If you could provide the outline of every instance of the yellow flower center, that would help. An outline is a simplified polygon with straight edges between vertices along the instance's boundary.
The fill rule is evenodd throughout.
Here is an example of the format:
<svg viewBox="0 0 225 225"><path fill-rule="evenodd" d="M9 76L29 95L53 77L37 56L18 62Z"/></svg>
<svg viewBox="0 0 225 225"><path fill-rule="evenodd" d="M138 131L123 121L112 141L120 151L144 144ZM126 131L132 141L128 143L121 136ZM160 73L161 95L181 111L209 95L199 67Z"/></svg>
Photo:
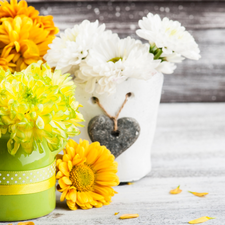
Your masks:
<svg viewBox="0 0 225 225"><path fill-rule="evenodd" d="M26 87L24 92L22 96L23 100L27 103L34 104L34 105L38 103L38 98L35 96L30 88Z"/></svg>
<svg viewBox="0 0 225 225"><path fill-rule="evenodd" d="M169 35L169 36L173 36L177 34L177 30L175 29L171 29L169 26L166 30L167 33L168 31Z"/></svg>
<svg viewBox="0 0 225 225"><path fill-rule="evenodd" d="M93 171L90 167L89 165L84 163L85 164L74 166L72 169L70 173L70 180L72 181L72 185L79 191L83 192L92 190L93 185L95 180L95 175Z"/></svg>
<svg viewBox="0 0 225 225"><path fill-rule="evenodd" d="M117 57L113 58L107 61L109 62L112 61L110 62L116 63L118 61L124 59L121 57Z"/></svg>

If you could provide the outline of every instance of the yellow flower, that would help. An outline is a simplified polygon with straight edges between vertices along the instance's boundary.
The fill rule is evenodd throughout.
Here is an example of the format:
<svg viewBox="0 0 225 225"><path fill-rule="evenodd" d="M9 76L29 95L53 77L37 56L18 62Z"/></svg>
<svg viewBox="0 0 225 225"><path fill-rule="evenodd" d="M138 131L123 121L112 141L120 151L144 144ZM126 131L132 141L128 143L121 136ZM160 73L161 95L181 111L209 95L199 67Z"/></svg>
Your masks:
<svg viewBox="0 0 225 225"><path fill-rule="evenodd" d="M42 152L45 150L41 142L46 141L49 148L52 151L58 150L64 146L67 141L67 138L79 134L80 132L77 126L80 126L79 122L83 121L83 116L79 113L78 109L80 105L75 99L74 95L75 91L75 86L69 74L61 75L60 71L51 72L51 68L46 64L41 65L41 63L33 63L24 70L20 72L12 74L9 72L0 71L0 135L8 133L11 135L7 145L9 153L15 155L20 147L28 153L30 153L35 150Z"/></svg>
<svg viewBox="0 0 225 225"><path fill-rule="evenodd" d="M79 144L78 144L70 138L64 150L64 154L62 158L57 160L57 168L58 170L56 178L59 180L58 191L62 192L61 201L67 200L68 207L72 210L76 210L77 208L88 209L95 207L101 207L110 204L112 196L116 193L111 186L116 186L119 184L119 180L116 174L117 170L117 162L114 161L114 157L111 153L105 146L100 146L99 142L95 142L89 145L89 142L85 140L83 142L81 139Z"/></svg>
<svg viewBox="0 0 225 225"><path fill-rule="evenodd" d="M10 4L7 0L1 0L0 3L1 7L0 8L0 17L11 17L13 18L17 16L18 15L25 15L33 19L35 19L38 17L39 13L39 11L37 10L35 10L35 8L31 6L28 7L27 2L23 0L18 3L17 4L17 0L10 0Z"/></svg>
<svg viewBox="0 0 225 225"><path fill-rule="evenodd" d="M53 17L51 16L39 16L39 12L32 7L28 7L26 1L21 1L17 4L17 0L11 0L10 4L6 1L0 2L0 48L1 58L6 59L7 63L5 67L1 61L0 64L1 68L5 70L9 69L13 71L20 71L24 69L32 63L42 59L49 49L48 45L52 42L59 30L54 26Z"/></svg>

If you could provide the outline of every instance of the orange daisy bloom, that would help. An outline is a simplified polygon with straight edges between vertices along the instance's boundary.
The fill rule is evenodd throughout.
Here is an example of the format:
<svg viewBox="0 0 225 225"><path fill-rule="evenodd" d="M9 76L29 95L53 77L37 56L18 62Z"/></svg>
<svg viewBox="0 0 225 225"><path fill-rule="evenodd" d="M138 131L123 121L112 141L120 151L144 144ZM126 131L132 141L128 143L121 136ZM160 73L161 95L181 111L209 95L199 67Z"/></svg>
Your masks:
<svg viewBox="0 0 225 225"><path fill-rule="evenodd" d="M43 59L43 57L47 52L49 48L48 45L52 42L59 30L54 26L53 17L51 16L39 16L39 12L32 7L28 7L26 2L22 0L18 4L16 0L11 0L10 4L6 1L0 2L0 46L1 58L5 59L6 63L0 62L0 67L5 70L9 69L13 72L22 70L32 63Z"/></svg>
<svg viewBox="0 0 225 225"><path fill-rule="evenodd" d="M57 160L57 174L56 178L59 180L59 184L57 188L62 194L60 200L64 201L66 198L68 207L72 210L76 210L77 208L88 209L95 207L101 207L110 204L112 196L116 193L111 186L117 186L119 183L119 179L117 175L117 162L114 161L114 157L111 153L105 146L100 146L99 142L95 142L89 145L89 142L85 140L83 142L81 139L79 144L78 144L70 138L64 150L64 154L61 158Z"/></svg>

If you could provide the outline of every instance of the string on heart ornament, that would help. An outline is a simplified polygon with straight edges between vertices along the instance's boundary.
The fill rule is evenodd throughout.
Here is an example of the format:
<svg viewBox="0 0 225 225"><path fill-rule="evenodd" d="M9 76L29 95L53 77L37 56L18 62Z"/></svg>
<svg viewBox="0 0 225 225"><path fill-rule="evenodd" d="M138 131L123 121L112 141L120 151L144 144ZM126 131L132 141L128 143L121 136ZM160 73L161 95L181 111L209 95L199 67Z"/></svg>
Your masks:
<svg viewBox="0 0 225 225"><path fill-rule="evenodd" d="M116 116L111 116L102 105L97 97L92 97L93 101L97 104L112 121L113 119L114 124L114 128L113 131L116 132L118 131L118 118L122 110L127 102L129 97L131 97L132 93L130 92L126 94L125 99L123 103Z"/></svg>

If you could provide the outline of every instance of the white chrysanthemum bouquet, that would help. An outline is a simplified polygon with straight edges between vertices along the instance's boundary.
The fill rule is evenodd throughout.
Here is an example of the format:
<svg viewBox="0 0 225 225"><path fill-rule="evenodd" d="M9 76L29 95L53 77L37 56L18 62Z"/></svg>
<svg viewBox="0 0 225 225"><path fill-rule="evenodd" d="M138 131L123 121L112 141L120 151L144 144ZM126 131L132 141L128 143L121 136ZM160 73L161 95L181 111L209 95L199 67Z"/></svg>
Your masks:
<svg viewBox="0 0 225 225"><path fill-rule="evenodd" d="M176 67L175 63L180 63L185 57L191 59L198 60L200 57L200 51L193 37L179 22L170 20L167 18L160 19L159 15L154 15L150 13L139 22L140 29L136 31L138 36L148 41L148 44L144 44L139 41L128 37L124 39L120 39L118 35L106 30L104 24L99 26L98 21L92 23L86 20L79 25L75 25L73 29L66 29L64 33L58 38L54 40L44 58L50 66L60 70L64 73L68 72L75 75L75 83L83 86L86 92L102 94L107 93L112 93L116 92L116 85L130 78L148 80L158 72L169 74L173 73Z"/></svg>

